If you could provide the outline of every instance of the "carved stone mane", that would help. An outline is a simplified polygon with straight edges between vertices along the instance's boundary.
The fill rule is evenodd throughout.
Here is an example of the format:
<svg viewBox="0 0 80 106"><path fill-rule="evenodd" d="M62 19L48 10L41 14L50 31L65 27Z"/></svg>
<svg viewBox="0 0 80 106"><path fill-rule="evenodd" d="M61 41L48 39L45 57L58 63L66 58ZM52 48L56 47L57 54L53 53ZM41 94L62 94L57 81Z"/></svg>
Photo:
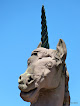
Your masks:
<svg viewBox="0 0 80 106"><path fill-rule="evenodd" d="M37 49L32 52L31 56L28 60L28 67L25 73L21 74L18 81L19 85L20 86L18 86L21 91L20 95L23 100L29 102L31 102L31 106L70 106L70 98L68 88L69 75L66 66L65 61L67 53L66 45L62 39L60 39L57 46L56 50L50 49L48 49L41 47L41 43L39 44Z"/></svg>

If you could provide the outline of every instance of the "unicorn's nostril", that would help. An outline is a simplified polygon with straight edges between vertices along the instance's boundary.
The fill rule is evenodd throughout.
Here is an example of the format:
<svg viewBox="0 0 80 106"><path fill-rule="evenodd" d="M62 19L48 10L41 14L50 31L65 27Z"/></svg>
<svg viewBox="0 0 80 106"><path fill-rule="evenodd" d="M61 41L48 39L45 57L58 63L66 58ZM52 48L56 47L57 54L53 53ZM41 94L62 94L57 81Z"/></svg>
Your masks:
<svg viewBox="0 0 80 106"><path fill-rule="evenodd" d="M24 84L24 83L21 76L20 76L18 80L19 85L20 84Z"/></svg>
<svg viewBox="0 0 80 106"><path fill-rule="evenodd" d="M28 82L30 82L34 79L30 76L28 80Z"/></svg>
<svg viewBox="0 0 80 106"><path fill-rule="evenodd" d="M21 81L21 76L19 78Z"/></svg>

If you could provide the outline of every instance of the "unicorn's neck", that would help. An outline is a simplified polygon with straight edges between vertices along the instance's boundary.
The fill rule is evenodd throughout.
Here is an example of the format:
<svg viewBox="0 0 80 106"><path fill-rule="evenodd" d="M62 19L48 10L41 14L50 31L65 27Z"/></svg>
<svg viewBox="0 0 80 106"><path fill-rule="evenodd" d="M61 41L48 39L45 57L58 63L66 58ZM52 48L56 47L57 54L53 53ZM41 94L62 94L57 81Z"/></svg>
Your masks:
<svg viewBox="0 0 80 106"><path fill-rule="evenodd" d="M36 103L30 105L33 106L63 106L64 97L65 89L65 78L61 78L60 84L59 84L58 88L57 88L53 90L48 90L42 89L40 92L39 98L38 99Z"/></svg>

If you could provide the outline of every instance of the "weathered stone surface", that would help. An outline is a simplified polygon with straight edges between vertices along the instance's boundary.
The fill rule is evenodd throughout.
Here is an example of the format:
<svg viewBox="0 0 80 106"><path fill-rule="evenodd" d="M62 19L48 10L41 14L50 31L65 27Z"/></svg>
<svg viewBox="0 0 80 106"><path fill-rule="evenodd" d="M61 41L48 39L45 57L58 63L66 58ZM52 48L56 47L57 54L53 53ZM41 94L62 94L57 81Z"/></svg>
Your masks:
<svg viewBox="0 0 80 106"><path fill-rule="evenodd" d="M48 49L39 46L42 44L39 44L38 48L32 52L31 56L28 60L28 67L25 73L21 74L18 81L19 85L20 86L18 86L21 91L20 95L23 100L29 102L31 102L31 106L65 106L69 106L69 94L68 89L66 90L64 89L68 88L68 85L69 75L67 71L65 61L67 53L66 45L62 39L60 39L58 43L57 48L56 50Z"/></svg>

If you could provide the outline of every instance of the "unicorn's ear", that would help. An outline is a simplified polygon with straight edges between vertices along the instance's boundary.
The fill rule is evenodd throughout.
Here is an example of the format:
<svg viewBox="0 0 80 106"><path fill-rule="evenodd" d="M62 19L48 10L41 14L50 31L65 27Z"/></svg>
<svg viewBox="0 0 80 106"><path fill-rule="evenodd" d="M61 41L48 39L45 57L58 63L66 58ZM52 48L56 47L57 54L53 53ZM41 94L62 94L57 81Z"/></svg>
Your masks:
<svg viewBox="0 0 80 106"><path fill-rule="evenodd" d="M43 42L40 42L37 48L40 48L42 43Z"/></svg>
<svg viewBox="0 0 80 106"><path fill-rule="evenodd" d="M56 48L58 56L60 57L63 62L65 61L67 53L67 51L65 43L62 39L60 39L57 45L57 48Z"/></svg>

